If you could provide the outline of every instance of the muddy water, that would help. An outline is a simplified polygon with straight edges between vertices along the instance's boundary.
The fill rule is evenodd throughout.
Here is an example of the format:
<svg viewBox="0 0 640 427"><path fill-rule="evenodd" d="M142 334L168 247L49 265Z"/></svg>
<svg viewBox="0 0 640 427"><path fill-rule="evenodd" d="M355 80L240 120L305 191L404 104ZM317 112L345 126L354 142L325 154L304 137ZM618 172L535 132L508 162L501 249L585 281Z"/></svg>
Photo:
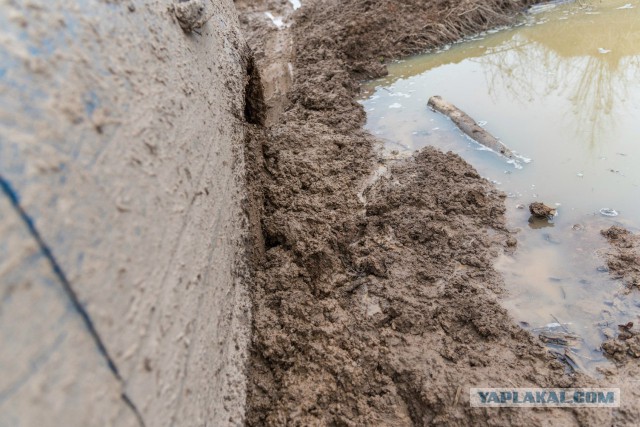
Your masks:
<svg viewBox="0 0 640 427"><path fill-rule="evenodd" d="M383 157L393 160L428 145L460 154L509 196L507 200L509 226L518 230L518 249L514 256L503 256L498 265L505 276L508 292L503 301L518 321L531 332L570 332L580 337L568 347L550 344L557 352L570 354L568 364L595 374L598 366L607 362L598 347L608 334L613 334L619 323L640 322L640 291L627 292L620 283L609 278L602 255L607 246L598 231L616 223L637 232L640 225L640 2L604 0L587 5L564 5L526 16L521 26L478 36L440 51L391 64L388 77L365 84L362 102L368 115L367 128L385 141ZM448 119L430 110L425 106L431 95L439 95L458 106L524 158L513 165L463 136ZM522 207L539 200L558 208L558 215L551 221L530 221L528 210Z"/></svg>

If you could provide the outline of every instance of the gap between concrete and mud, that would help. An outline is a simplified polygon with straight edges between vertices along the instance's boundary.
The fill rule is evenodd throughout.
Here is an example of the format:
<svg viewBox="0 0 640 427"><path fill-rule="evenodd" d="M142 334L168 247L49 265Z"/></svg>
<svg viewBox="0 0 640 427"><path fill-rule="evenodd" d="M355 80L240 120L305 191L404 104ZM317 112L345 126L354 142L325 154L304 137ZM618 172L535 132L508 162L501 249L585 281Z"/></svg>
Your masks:
<svg viewBox="0 0 640 427"><path fill-rule="evenodd" d="M295 11L288 1L270 0L255 2L235 1L261 79L251 70L246 116L250 123L246 145L250 197L247 208L250 218L255 279L251 292L253 307L253 335L248 376L247 425L547 425L632 424L639 414L634 404L625 404L618 410L504 409L490 412L469 406L468 388L483 386L539 387L580 387L615 383L627 368L622 367L599 382L571 370L531 335L517 326L498 302L504 283L492 264L501 251L512 250L506 242L514 237L505 225L503 195L458 156L427 148L407 160L386 165L388 170L373 182L367 181L377 168L376 139L361 129L366 115L355 99L361 79L383 76L387 60L449 43L476 32L509 23L533 1L435 1L351 0L308 1ZM638 401L634 391L622 389L632 401Z"/></svg>

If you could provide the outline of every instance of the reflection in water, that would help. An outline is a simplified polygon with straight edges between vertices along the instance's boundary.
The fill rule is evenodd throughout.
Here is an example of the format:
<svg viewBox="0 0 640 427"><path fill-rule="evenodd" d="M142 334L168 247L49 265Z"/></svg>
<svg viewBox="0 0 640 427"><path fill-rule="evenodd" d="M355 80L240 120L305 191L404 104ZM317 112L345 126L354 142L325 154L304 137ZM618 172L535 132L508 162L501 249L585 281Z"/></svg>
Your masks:
<svg viewBox="0 0 640 427"><path fill-rule="evenodd" d="M526 102L542 102L553 93L557 93L573 102L572 114L565 114L565 126L574 127L577 137L584 136L592 144L601 139L603 131L616 125L612 106L623 104L629 93L630 88L636 87L640 78L640 8L619 10L611 8L604 19L585 13L584 9L577 11L568 9L558 18L540 25L531 26L521 29L515 36L495 47L489 47L482 56L475 59L482 65L490 95L495 92L496 87L508 89L514 101L519 101L523 95L527 97ZM569 30L567 23L568 15L572 15Z"/></svg>
<svg viewBox="0 0 640 427"><path fill-rule="evenodd" d="M636 231L640 225L640 103L640 3L632 9L619 9L626 1L604 0L587 7L568 6L531 17L519 27L481 36L436 54L424 55L391 65L389 76L363 85L368 121L366 127L384 141L387 155L402 156L427 145L456 152L472 163L481 173L509 195L507 202L510 227L519 230L517 255L501 257L499 266L511 295L504 302L515 318L537 333L549 325L560 324L583 339L574 347L575 355L591 373L604 359L599 349L601 341L618 325L634 319L640 312L640 293L627 292L619 283L611 280L603 266L602 249L606 244L598 231L616 223ZM433 95L441 95L471 115L508 146L534 161L518 171L496 155L481 149L462 135L449 120L427 109L427 99ZM521 208L533 201L542 201L559 209L552 221L529 221L529 211ZM620 215L612 219L599 214L603 208L616 210Z"/></svg>
<svg viewBox="0 0 640 427"><path fill-rule="evenodd" d="M508 30L486 39L476 38L447 52L447 59L441 60L436 54L419 63L404 66L402 74L393 74L375 82L388 87L403 76L421 74L434 68L466 61L477 62L484 73L488 94L494 97L498 93L510 95L514 103L545 102L546 98L554 94L572 101L571 114L564 114L564 125L574 129L577 137L583 137L593 145L607 129L615 126L614 105L624 106L631 88L637 90L640 80L640 4L632 9L616 9L626 3L619 1L611 1L599 6L602 10L593 6L585 7L572 6L550 15L529 17L529 22L513 30ZM364 96L371 95L371 88L365 88Z"/></svg>
<svg viewBox="0 0 640 427"><path fill-rule="evenodd" d="M535 229L540 229L550 227L554 227L554 222L548 219L539 218L532 216L530 216L528 220L529 226L530 228Z"/></svg>

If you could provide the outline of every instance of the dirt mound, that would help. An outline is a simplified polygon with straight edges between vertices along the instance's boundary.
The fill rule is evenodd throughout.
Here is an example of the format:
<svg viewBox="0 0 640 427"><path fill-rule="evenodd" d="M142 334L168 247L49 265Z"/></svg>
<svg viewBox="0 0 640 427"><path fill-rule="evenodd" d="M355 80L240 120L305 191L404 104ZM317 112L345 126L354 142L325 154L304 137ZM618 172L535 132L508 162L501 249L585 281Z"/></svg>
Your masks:
<svg viewBox="0 0 640 427"><path fill-rule="evenodd" d="M530 2L381 0L308 1L291 15L292 27L279 29L263 17L266 10L287 11L286 3L238 2L259 68L274 70L273 64L293 63L293 78L285 96L270 97L267 129L257 129L248 143L259 202L254 212L259 212L258 265L253 293L253 349L249 368L248 425L493 425L610 424L610 412L555 410L514 410L488 411L469 408L469 386L579 386L591 383L580 374L566 375L567 367L551 357L536 339L515 325L498 301L503 281L491 265L499 252L515 244L504 226L503 196L458 156L427 148L410 159L392 164L378 181L367 184L375 164L375 138L361 130L366 114L354 99L359 89L357 78L385 74L384 60L456 40L473 32L499 25ZM271 55L267 45L282 43L282 34L290 34L293 40L290 55ZM262 75L267 93L282 90L283 75L266 73Z"/></svg>

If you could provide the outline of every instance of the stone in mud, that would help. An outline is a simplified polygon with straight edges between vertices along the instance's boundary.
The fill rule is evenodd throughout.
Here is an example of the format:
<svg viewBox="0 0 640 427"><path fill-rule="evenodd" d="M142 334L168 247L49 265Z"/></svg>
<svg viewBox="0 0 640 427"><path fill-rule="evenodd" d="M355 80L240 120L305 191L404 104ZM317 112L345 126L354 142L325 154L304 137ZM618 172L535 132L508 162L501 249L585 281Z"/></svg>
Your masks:
<svg viewBox="0 0 640 427"><path fill-rule="evenodd" d="M557 211L555 208L552 208L540 202L532 202L529 206L530 213L537 218L547 218L549 219L556 215Z"/></svg>

